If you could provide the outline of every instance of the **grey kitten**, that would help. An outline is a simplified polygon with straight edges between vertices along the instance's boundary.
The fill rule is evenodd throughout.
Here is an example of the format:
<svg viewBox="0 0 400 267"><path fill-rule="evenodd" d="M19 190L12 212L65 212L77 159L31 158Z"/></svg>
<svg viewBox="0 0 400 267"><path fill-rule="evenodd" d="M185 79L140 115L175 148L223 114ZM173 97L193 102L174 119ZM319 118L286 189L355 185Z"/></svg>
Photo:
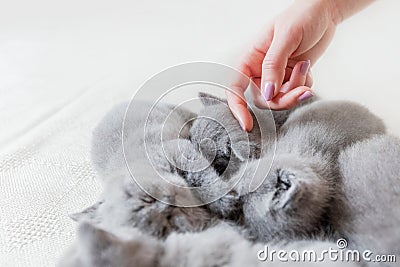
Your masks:
<svg viewBox="0 0 400 267"><path fill-rule="evenodd" d="M127 109L126 103L120 105L109 112L96 128L93 135L92 158L100 177L104 184L103 200L91 207L80 213L72 215L75 220L84 221L89 221L106 229L138 227L143 231L159 238L164 238L172 232L200 231L212 224L214 220L210 212L204 207L197 207L203 203L195 196L196 192L187 187L187 183L182 177L189 179L193 176L200 177L212 176L218 177L214 170L188 140L188 128L194 115L189 111L165 104L159 103L147 117L148 113L152 105L142 102L132 110ZM122 126L126 111L126 115L124 136L122 136ZM122 137L124 141L124 152L122 145Z"/></svg>
<svg viewBox="0 0 400 267"><path fill-rule="evenodd" d="M178 174L169 173L155 174L154 169L144 162L139 162L136 166L140 171L144 179L140 180L140 184L133 180L131 176L125 172L115 173L112 178L113 182L108 184L103 193L102 200L80 213L72 215L74 219L80 222L85 221L114 233L115 229L124 229L127 231L133 228L137 228L146 233L159 238L166 238L171 232L192 232L201 231L213 224L216 220L212 214L205 208L201 206L189 207L181 206L188 203L192 205L196 204L201 205L200 201L196 198L190 188L186 188L187 184ZM164 179L168 182L162 183L160 179Z"/></svg>
<svg viewBox="0 0 400 267"><path fill-rule="evenodd" d="M192 143L197 146L204 156L216 170L219 175L227 179L238 170L241 163L249 158L254 158L259 157L261 150L261 132L257 123L255 123L253 130L248 134L241 129L239 124L229 109L226 101L211 95L200 93L199 98L203 101L204 107L198 115L189 131ZM276 128L271 119L267 127L269 135L273 135ZM200 185L193 180L195 186Z"/></svg>
<svg viewBox="0 0 400 267"><path fill-rule="evenodd" d="M252 229L252 236L258 239L267 241L277 238L291 239L308 236L339 231L341 226L338 221L346 215L345 210L338 208L344 204L340 184L340 176L337 165L337 158L341 150L353 143L370 137L375 134L381 134L385 132L385 128L381 120L372 114L365 108L354 103L343 101L321 101L300 108L294 111L280 129L280 135L275 149L266 141L265 154L261 159L251 160L245 164L238 164L239 171L230 176L225 185L213 187L203 194L215 194L219 191L228 188L234 188L225 195L210 205L213 211L221 214L228 218L232 218ZM217 144L221 149L230 145L225 134L219 128L215 120L203 121L196 119L190 131L192 142L210 135L214 136ZM242 130L236 124L236 128L230 127L229 120L234 121L232 114L228 115L227 108L219 105L214 102L212 109L203 111L207 114L215 111L233 137ZM259 184L261 180L261 185L254 193L251 189L251 184ZM260 144L260 139L253 138L253 144ZM189 181L192 185L197 181Z"/></svg>
<svg viewBox="0 0 400 267"><path fill-rule="evenodd" d="M190 185L197 187L203 187L205 190L199 190L199 198L206 202L218 195L222 196L207 206L215 213L226 219L230 219L240 222L242 219L241 205L242 203L235 191L229 191L240 178L237 173L241 165L245 163L250 159L255 159L260 157L263 145L274 141L276 137L276 128L281 126L291 111L274 111L272 112L255 108L249 109L253 117L254 125L253 129L248 133L242 130L237 120L235 119L228 106L226 100L204 93L200 93L199 97L204 106L194 121L189 131L189 137L191 141L201 152L214 168L221 179L209 175L199 178L193 176L187 180ZM223 195L224 192L230 193Z"/></svg>
<svg viewBox="0 0 400 267"><path fill-rule="evenodd" d="M276 153L271 168L260 187L255 191L243 196L243 209L246 226L250 228L259 240L285 239L289 240L317 235L321 233L334 233L341 230L341 220L346 217L346 211L342 209L344 201L340 185L341 180L337 161L340 151L357 142L385 132L385 127L381 120L360 105L346 101L318 101L293 111L282 127L275 152L273 148L266 152L266 157L271 157Z"/></svg>
<svg viewBox="0 0 400 267"><path fill-rule="evenodd" d="M199 93L199 98L203 103L204 107L198 115L189 131L191 141L196 145L216 170L218 174L227 179L238 170L241 163L249 159L259 158L261 153L262 144L274 141L276 137L276 133L286 120L289 115L294 109L282 111L276 111L262 110L255 107L248 108L253 118L253 129L248 133L242 130L239 124L228 107L226 100L217 97L206 93ZM302 103L301 105L308 104L312 100Z"/></svg>
<svg viewBox="0 0 400 267"><path fill-rule="evenodd" d="M280 111L272 111L259 109L255 107L249 108L254 124L253 129L248 133L242 130L237 120L235 119L228 106L226 100L204 93L200 93L199 97L204 106L193 123L189 131L190 140L202 153L215 169L221 178L216 186L214 176L206 176L196 180L195 176L187 180L190 185L199 187L203 186L207 189L199 192L199 197L204 200L211 199L215 196L220 195L221 197L217 200L212 202L208 206L213 212L219 214L222 218L234 220L238 222L242 222L242 203L241 194L238 194L237 190L231 190L243 176L254 177L253 169L242 168L240 172L238 172L242 165L245 164L250 160L258 159L263 152L263 148L274 145L277 133L288 117L296 108L290 110ZM308 104L314 101L314 98L301 103L297 108ZM223 196L222 196L222 192L229 192ZM212 181L207 180L207 177L213 179Z"/></svg>
<svg viewBox="0 0 400 267"><path fill-rule="evenodd" d="M400 219L400 210L398 206L400 202L400 139L389 136L376 136L374 138L360 142L350 147L341 153L339 159L340 168L343 178L343 186L347 205L351 215L345 224L346 228L346 235L350 237L356 247L370 250L375 254L394 254L400 257L400 235L399 231Z"/></svg>

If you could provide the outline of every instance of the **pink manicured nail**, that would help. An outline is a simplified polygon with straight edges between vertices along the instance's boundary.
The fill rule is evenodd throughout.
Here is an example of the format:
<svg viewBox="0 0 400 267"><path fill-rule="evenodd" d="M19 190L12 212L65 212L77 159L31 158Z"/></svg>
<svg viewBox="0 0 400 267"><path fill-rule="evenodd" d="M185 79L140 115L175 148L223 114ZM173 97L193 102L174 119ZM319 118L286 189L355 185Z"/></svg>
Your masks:
<svg viewBox="0 0 400 267"><path fill-rule="evenodd" d="M302 95L300 95L298 99L299 101L303 101L308 99L314 96L313 95L310 91L309 91L304 92Z"/></svg>
<svg viewBox="0 0 400 267"><path fill-rule="evenodd" d="M303 62L300 69L300 73L304 76L306 75L309 69L310 65L310 60L306 60L308 61Z"/></svg>
<svg viewBox="0 0 400 267"><path fill-rule="evenodd" d="M274 95L275 87L273 83L266 83L262 91L262 94L264 98L266 101L270 101L273 97Z"/></svg>

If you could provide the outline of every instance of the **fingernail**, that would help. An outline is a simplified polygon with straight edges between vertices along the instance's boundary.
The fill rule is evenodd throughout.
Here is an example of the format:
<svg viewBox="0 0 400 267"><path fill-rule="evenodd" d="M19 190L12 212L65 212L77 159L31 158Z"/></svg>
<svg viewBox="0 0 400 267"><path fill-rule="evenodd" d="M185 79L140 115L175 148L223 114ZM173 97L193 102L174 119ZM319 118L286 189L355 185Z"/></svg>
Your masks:
<svg viewBox="0 0 400 267"><path fill-rule="evenodd" d="M306 75L310 66L310 60L306 60L308 61L303 62L300 69L300 73L304 76Z"/></svg>
<svg viewBox="0 0 400 267"><path fill-rule="evenodd" d="M270 101L273 97L274 95L275 87L273 83L266 83L263 89L262 94L264 98L266 101Z"/></svg>
<svg viewBox="0 0 400 267"><path fill-rule="evenodd" d="M289 83L285 83L284 86L283 84L280 90L280 92L285 93L289 91L290 89L289 85L291 85Z"/></svg>
<svg viewBox="0 0 400 267"><path fill-rule="evenodd" d="M303 101L308 99L314 96L313 95L310 91L309 91L304 92L302 95L300 95L298 99L299 101Z"/></svg>

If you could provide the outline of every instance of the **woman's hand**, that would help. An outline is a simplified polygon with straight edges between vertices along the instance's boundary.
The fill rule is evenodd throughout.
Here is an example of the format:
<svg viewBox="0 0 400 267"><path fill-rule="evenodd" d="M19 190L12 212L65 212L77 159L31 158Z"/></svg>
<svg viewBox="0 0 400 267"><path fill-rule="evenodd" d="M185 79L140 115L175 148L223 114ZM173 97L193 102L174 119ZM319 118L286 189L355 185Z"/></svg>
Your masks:
<svg viewBox="0 0 400 267"><path fill-rule="evenodd" d="M241 63L240 71L252 80L259 87L252 91L255 105L261 108L269 108L277 110L292 108L302 100L312 97L311 87L313 82L309 68L323 53L328 46L334 34L336 26L345 16L337 9L347 2L357 2L345 0L295 0L291 6L269 23L256 43ZM249 79L240 79L232 85L232 92L227 92L227 99L231 110L240 123L243 129L250 131L253 126L252 118L247 108L244 93L249 84ZM362 0L358 2L371 2Z"/></svg>

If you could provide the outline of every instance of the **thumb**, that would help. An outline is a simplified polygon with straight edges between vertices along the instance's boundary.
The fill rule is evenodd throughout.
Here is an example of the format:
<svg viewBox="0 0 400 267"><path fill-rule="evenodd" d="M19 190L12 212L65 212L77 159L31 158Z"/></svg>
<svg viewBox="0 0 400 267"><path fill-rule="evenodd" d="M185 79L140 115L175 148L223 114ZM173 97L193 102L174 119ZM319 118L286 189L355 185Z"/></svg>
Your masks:
<svg viewBox="0 0 400 267"><path fill-rule="evenodd" d="M285 70L288 63L288 59L295 50L297 46L295 42L287 40L289 38L280 37L276 35L273 40L267 52L262 64L261 92L262 96L266 101L270 101L273 97L277 95L282 85L285 75Z"/></svg>

